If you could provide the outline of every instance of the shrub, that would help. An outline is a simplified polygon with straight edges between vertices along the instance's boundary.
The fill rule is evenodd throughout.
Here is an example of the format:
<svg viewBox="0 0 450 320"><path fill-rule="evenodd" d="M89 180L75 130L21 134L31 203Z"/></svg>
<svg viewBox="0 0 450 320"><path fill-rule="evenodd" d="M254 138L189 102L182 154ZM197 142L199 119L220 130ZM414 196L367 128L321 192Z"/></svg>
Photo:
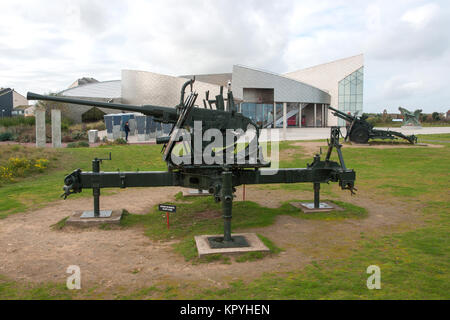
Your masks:
<svg viewBox="0 0 450 320"><path fill-rule="evenodd" d="M78 147L88 147L90 146L88 142L84 141L79 141L78 143Z"/></svg>
<svg viewBox="0 0 450 320"><path fill-rule="evenodd" d="M127 144L127 141L126 140L122 138L119 138L115 140L114 143L114 144L121 145Z"/></svg>
<svg viewBox="0 0 450 320"><path fill-rule="evenodd" d="M32 126L35 124L35 117L25 117L19 116L17 117L6 117L2 119L0 119L0 128L1 126L5 127L9 127L21 125Z"/></svg>
<svg viewBox="0 0 450 320"><path fill-rule="evenodd" d="M102 131L106 130L106 126L105 123L102 123L98 125L98 127L97 125L95 129L101 131Z"/></svg>
<svg viewBox="0 0 450 320"><path fill-rule="evenodd" d="M89 147L89 143L85 141L80 141L78 142L72 142L67 145L67 148L76 148L85 147Z"/></svg>
<svg viewBox="0 0 450 320"><path fill-rule="evenodd" d="M13 133L15 137L15 141L20 142L26 143L31 142L35 142L35 127L33 126L19 125L20 126L15 126L10 128Z"/></svg>
<svg viewBox="0 0 450 320"><path fill-rule="evenodd" d="M103 137L101 146L105 146L120 145L126 145L127 143L127 141L125 139L121 138L119 138L113 141L109 141L106 136L104 137Z"/></svg>
<svg viewBox="0 0 450 320"><path fill-rule="evenodd" d="M81 140L85 140L89 137L87 137L87 133L82 131L74 131L71 136L71 138L75 141Z"/></svg>
<svg viewBox="0 0 450 320"><path fill-rule="evenodd" d="M15 177L24 177L32 173L39 172L43 172L48 166L49 160L44 158L36 159L19 158L10 158L5 166L0 166L0 182L13 182Z"/></svg>
<svg viewBox="0 0 450 320"><path fill-rule="evenodd" d="M104 122L103 121L99 121L97 122L88 124L87 127L88 130L96 130L101 131L106 130L106 126Z"/></svg>
<svg viewBox="0 0 450 320"><path fill-rule="evenodd" d="M69 124L66 122L62 121L61 124L61 130L64 131L68 131L69 129L70 124Z"/></svg>
<svg viewBox="0 0 450 320"><path fill-rule="evenodd" d="M14 138L13 134L10 132L3 132L5 133L0 133L0 141L12 141Z"/></svg>

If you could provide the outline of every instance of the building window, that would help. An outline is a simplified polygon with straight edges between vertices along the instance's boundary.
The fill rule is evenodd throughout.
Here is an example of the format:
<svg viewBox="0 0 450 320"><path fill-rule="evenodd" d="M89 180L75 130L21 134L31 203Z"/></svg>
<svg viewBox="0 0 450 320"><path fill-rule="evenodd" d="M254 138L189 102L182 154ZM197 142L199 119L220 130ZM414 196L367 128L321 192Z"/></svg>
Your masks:
<svg viewBox="0 0 450 320"><path fill-rule="evenodd" d="M241 104L241 113L245 116L249 118L259 126L264 128L269 127L273 127L274 117L274 105L265 103L253 103L245 102ZM275 116L276 120L282 118L282 104L276 104L277 115ZM281 125L282 128L282 122Z"/></svg>
<svg viewBox="0 0 450 320"><path fill-rule="evenodd" d="M358 111L359 115L361 115L363 108L363 99L364 67L362 67L343 79L339 82L338 99L338 109L346 113L351 112L349 113L353 114ZM345 126L345 121L339 118L338 123L339 126Z"/></svg>

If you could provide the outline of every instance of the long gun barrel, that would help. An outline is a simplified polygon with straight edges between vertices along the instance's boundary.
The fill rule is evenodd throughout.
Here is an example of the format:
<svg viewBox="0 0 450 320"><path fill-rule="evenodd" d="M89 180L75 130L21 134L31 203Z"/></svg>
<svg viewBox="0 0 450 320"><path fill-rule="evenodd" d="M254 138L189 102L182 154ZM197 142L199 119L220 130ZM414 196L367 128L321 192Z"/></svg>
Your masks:
<svg viewBox="0 0 450 320"><path fill-rule="evenodd" d="M351 122L355 119L355 117L347 114L339 110L332 108L334 107L329 106L328 109L332 110L334 115L344 120Z"/></svg>
<svg viewBox="0 0 450 320"><path fill-rule="evenodd" d="M57 96L40 95L32 92L27 92L27 100L36 100L51 101L65 103L98 107L133 112L139 112L154 117L156 121L162 121L171 123L175 123L178 117L176 108L164 107L160 106L144 105L143 106L129 105L114 103L103 102L86 100L69 98L65 97Z"/></svg>
<svg viewBox="0 0 450 320"><path fill-rule="evenodd" d="M120 110L131 112L138 112L149 116L153 116L154 120L158 122L177 124L179 117L184 117L184 122L179 126L194 128L194 121L202 121L202 129L205 130L212 128L218 128L219 130L232 129L239 129L246 130L249 124L258 127L251 120L240 113L195 107L194 105L197 94L192 93L186 98L186 102L182 103L184 96L184 90L186 86L191 84L193 80L190 80L183 86L181 96L180 104L174 107L168 107L148 105L139 106L79 99L60 96L55 96L41 95L30 92L26 95L28 100L34 100L51 101L72 104Z"/></svg>

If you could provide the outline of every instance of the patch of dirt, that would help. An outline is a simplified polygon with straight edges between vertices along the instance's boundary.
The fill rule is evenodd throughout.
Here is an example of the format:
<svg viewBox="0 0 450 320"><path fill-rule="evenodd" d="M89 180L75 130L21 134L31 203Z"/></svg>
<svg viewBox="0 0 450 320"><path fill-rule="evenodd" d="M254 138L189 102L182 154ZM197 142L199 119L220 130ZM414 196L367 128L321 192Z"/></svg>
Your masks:
<svg viewBox="0 0 450 320"><path fill-rule="evenodd" d="M157 284L162 281L195 281L218 287L224 287L227 281L235 279L250 280L267 272L291 271L301 268L311 261L346 256L356 247L363 231L366 235L388 233L398 230L406 230L421 222L420 208L393 200L377 198L362 190L358 196L351 197L347 192L341 192L338 199L367 208L369 212L368 218L359 220L342 220L338 221L306 220L288 216L279 216L272 226L244 231L261 233L286 251L278 255L258 261L228 264L214 263L194 265L173 251L172 244L177 241L153 241L144 235L144 230L139 227L120 229L102 230L97 228L53 230L49 227L77 210L91 209L93 200L89 198L58 201L44 208L26 213L12 215L0 221L0 274L19 281L32 282L52 281L64 284L67 278L66 270L69 265L77 265L81 268L82 286L88 287L97 284L102 290L117 287L125 287L132 290ZM161 202L173 200L180 187L120 190L117 194L101 197L101 208L125 209L133 213L143 214L149 212L150 207ZM254 186L246 186L246 199L270 207L277 207L284 201L295 199L312 199L312 192L298 192L282 190L261 190ZM196 218L217 218L218 212L207 212L198 213ZM242 186L236 192L236 201L242 200ZM222 223L218 218L217 223Z"/></svg>
<svg viewBox="0 0 450 320"><path fill-rule="evenodd" d="M327 146L327 142L296 142L298 143L293 143L292 146L299 146L303 148L303 152L302 155L305 156L309 156L313 157L318 153L320 152L320 148L322 148L322 151L325 152Z"/></svg>
<svg viewBox="0 0 450 320"><path fill-rule="evenodd" d="M280 151L279 158L288 161L293 160L295 156L299 153L299 150L291 148L287 149L285 149Z"/></svg>

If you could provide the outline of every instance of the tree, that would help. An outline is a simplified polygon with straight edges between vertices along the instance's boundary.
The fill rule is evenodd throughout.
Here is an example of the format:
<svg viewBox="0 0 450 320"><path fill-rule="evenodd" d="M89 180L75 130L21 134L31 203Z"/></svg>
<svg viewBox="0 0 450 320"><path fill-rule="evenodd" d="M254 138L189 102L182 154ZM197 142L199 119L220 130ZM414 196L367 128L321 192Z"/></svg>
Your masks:
<svg viewBox="0 0 450 320"><path fill-rule="evenodd" d="M432 116L433 121L438 121L442 120L440 118L440 116L438 112L434 112L433 111Z"/></svg>
<svg viewBox="0 0 450 320"><path fill-rule="evenodd" d="M423 113L421 113L420 117L420 121L422 122L426 122L428 119L428 115Z"/></svg>

